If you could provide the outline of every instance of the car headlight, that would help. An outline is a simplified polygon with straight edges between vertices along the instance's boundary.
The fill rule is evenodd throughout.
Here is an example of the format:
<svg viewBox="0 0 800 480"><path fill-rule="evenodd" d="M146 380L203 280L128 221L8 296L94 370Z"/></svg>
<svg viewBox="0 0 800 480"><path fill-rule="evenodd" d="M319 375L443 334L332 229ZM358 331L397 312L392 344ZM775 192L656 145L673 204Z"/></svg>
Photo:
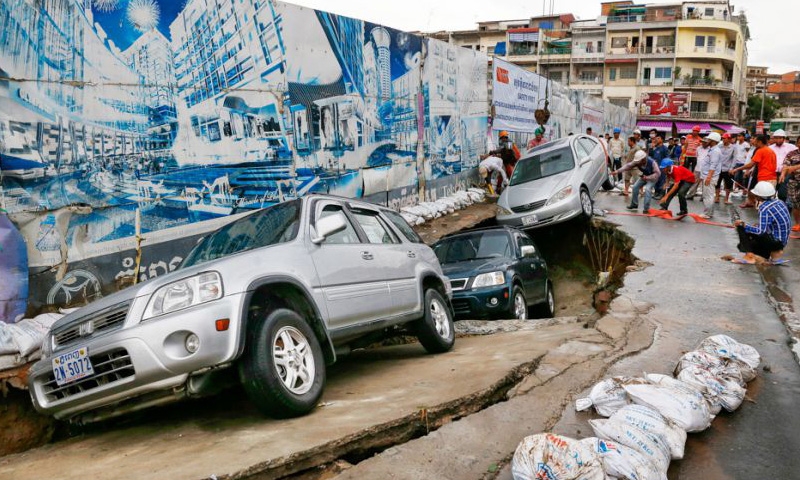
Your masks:
<svg viewBox="0 0 800 480"><path fill-rule="evenodd" d="M570 196L573 192L573 186L569 186L564 188L551 197L547 202L546 205L551 205L562 201Z"/></svg>
<svg viewBox="0 0 800 480"><path fill-rule="evenodd" d="M509 215L513 215L513 212L510 210L498 205L498 209L500 214L508 216Z"/></svg>
<svg viewBox="0 0 800 480"><path fill-rule="evenodd" d="M223 293L223 287L220 275L216 272L207 272L175 282L159 288L151 298L144 314L144 320L205 303L221 298Z"/></svg>
<svg viewBox="0 0 800 480"><path fill-rule="evenodd" d="M505 284L505 278L504 273L500 271L494 272L481 274L477 276L474 281L472 287L476 288L494 286L501 285Z"/></svg>

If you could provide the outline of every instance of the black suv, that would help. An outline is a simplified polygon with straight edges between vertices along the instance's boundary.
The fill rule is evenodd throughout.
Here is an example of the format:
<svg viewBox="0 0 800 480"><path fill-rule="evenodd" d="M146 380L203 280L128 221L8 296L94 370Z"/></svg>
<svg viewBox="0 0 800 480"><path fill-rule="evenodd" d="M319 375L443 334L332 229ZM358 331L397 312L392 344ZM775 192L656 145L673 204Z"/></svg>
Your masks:
<svg viewBox="0 0 800 480"><path fill-rule="evenodd" d="M555 305L552 283L549 279L547 265L531 238L521 231L511 227L501 226L471 230L447 236L435 243L433 247L445 274L450 280L453 293L453 305L457 318L550 318L554 315ZM529 315L529 306L534 307Z"/></svg>

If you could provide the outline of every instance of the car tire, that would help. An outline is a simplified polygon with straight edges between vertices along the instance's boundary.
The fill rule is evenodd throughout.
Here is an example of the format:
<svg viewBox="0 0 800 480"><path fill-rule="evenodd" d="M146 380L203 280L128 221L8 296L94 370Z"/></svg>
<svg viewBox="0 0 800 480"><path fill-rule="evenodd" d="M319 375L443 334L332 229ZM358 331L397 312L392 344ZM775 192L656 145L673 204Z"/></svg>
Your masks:
<svg viewBox="0 0 800 480"><path fill-rule="evenodd" d="M258 320L249 333L244 355L239 363L239 376L244 389L253 403L266 415L276 418L291 418L307 414L315 408L324 390L326 376L323 352L313 331L300 315L290 309L276 309Z"/></svg>
<svg viewBox="0 0 800 480"><path fill-rule="evenodd" d="M528 320L528 311L527 301L522 290L519 286L514 286L512 292L511 301L508 313L511 319L522 320Z"/></svg>
<svg viewBox="0 0 800 480"><path fill-rule="evenodd" d="M582 187L579 194L580 198L581 208L581 216L584 220L588 221L592 219L594 210L594 202L588 190L584 187Z"/></svg>
<svg viewBox="0 0 800 480"><path fill-rule="evenodd" d="M424 300L424 312L423 317L417 320L415 327L418 339L424 348L430 353L442 353L448 351L453 347L455 340L455 333L452 313L447 303L440 293L434 289L429 289L425 291Z"/></svg>
<svg viewBox="0 0 800 480"><path fill-rule="evenodd" d="M536 318L553 318L555 314L555 299L551 282L548 281L546 284L545 299L541 304L536 305L535 310Z"/></svg>

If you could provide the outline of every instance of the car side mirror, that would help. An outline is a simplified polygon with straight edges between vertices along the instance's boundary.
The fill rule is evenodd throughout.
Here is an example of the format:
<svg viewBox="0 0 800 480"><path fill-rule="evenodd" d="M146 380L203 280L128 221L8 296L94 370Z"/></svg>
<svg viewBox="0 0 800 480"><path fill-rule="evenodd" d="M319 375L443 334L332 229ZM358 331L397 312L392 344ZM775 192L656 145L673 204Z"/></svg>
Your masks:
<svg viewBox="0 0 800 480"><path fill-rule="evenodd" d="M591 156L587 156L583 158L580 163L581 166L591 162L592 160Z"/></svg>
<svg viewBox="0 0 800 480"><path fill-rule="evenodd" d="M317 221L315 225L315 229L316 237L312 238L312 243L319 245L329 237L346 229L347 225L346 220L340 212L339 214L325 217Z"/></svg>
<svg viewBox="0 0 800 480"><path fill-rule="evenodd" d="M536 255L536 251L535 247L528 245L521 247L521 252L523 257L532 257Z"/></svg>

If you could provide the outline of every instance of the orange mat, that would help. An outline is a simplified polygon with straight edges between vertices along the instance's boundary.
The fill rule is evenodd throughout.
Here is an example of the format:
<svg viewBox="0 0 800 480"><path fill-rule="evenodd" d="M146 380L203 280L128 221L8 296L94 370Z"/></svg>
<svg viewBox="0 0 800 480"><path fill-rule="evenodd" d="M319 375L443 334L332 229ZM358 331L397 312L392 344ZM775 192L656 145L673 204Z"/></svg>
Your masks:
<svg viewBox="0 0 800 480"><path fill-rule="evenodd" d="M650 209L648 213L628 212L607 211L607 214L625 216L640 216L656 218L673 221L679 221L688 216L692 218L697 223L714 226L718 226L728 228L734 228L733 225L714 221L708 219L704 219L701 215L692 213L684 216L673 216L672 210L662 210Z"/></svg>

